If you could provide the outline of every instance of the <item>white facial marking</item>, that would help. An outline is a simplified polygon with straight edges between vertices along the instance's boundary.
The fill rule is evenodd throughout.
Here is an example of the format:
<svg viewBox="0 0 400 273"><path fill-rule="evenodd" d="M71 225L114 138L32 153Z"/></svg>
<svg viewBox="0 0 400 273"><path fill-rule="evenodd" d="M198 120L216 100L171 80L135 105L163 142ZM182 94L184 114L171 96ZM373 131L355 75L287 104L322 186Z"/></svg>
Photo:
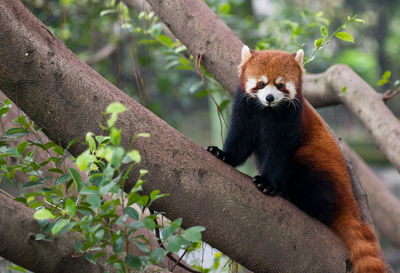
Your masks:
<svg viewBox="0 0 400 273"><path fill-rule="evenodd" d="M256 87L257 85L257 80L253 78L249 78L246 83L245 89L246 89L245 91L254 97L253 92L252 94L252 89Z"/></svg>
<svg viewBox="0 0 400 273"><path fill-rule="evenodd" d="M261 75L261 81L262 81L266 84L268 84L268 78L267 77L263 75L262 77Z"/></svg>
<svg viewBox="0 0 400 273"><path fill-rule="evenodd" d="M282 77L277 77L275 81L276 84L280 83L282 81Z"/></svg>
<svg viewBox="0 0 400 273"><path fill-rule="evenodd" d="M257 95L257 97L262 104L266 106L274 106L278 105L281 100L285 98L284 93L283 93L276 88L275 86L271 85L267 85L266 87L258 91L256 95ZM266 98L268 95L272 95L274 99L272 102L268 102Z"/></svg>
<svg viewBox="0 0 400 273"><path fill-rule="evenodd" d="M296 90L295 86L293 82L289 82L287 83L286 84L286 88L289 92L289 97L290 99L294 99L296 94Z"/></svg>

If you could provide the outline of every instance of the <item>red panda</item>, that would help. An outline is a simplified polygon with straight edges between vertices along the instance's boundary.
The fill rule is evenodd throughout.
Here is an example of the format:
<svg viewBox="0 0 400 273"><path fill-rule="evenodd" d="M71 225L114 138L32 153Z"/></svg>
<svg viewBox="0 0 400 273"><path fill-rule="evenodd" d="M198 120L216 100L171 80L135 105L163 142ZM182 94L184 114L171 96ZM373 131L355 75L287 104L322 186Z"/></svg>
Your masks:
<svg viewBox="0 0 400 273"><path fill-rule="evenodd" d="M302 65L304 52L300 50L294 54L281 51L252 51L245 45L242 50L242 61L239 67L240 85L234 100L228 134L222 150L214 146L210 146L206 149L219 159L235 167L241 164L254 152L261 174L254 177L253 181L257 188L267 195L277 194L291 202L309 215L317 219L337 233L344 242L350 253L354 273L385 273L385 266L380 256L380 250L376 236L371 228L361 222L359 208L353 196L349 172L341 151L336 142L320 117L302 95L302 86L303 70Z"/></svg>

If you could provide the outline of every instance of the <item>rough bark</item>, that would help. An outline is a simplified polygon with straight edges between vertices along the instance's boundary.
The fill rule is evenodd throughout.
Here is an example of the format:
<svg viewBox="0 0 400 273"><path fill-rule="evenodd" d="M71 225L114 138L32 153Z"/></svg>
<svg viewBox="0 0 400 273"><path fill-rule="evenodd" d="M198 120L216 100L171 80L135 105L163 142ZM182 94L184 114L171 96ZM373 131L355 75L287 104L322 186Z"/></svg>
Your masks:
<svg viewBox="0 0 400 273"><path fill-rule="evenodd" d="M192 55L202 54L203 58L203 65L231 94L236 90L238 77L236 68L240 61L240 50L244 44L232 32L207 6L203 1L168 1L146 0L164 23L169 27L172 32L188 49ZM307 75L304 80L303 91L311 104L317 107L342 102L358 117L371 134L378 147L395 167L400 171L400 124L394 115L385 105L380 94L376 93L366 82L347 66L343 65L335 65L322 74L314 75ZM346 85L346 93L341 92Z"/></svg>
<svg viewBox="0 0 400 273"><path fill-rule="evenodd" d="M129 110L121 116L119 124L123 130L123 144L126 148L133 134L147 132L151 134L151 138L138 140L135 145L142 154L141 167L150 170L144 188L147 193L155 189L170 193L170 197L159 200L155 205L155 209L165 211L167 218L183 217L185 226L194 225L204 225L207 229L203 235L204 240L225 253L236 261L257 272L346 272L345 262L347 253L339 239L327 228L315 220L308 217L289 203L278 197L267 197L255 189L249 177L228 166L212 156L201 147L193 143L171 127L109 83L74 55L41 23L18 1L6 0L0 2L0 88L10 98L44 130L48 137L64 146L77 137L83 138L86 131L99 132L98 123L101 119L101 113L108 104L114 101L122 101ZM81 143L71 147L71 152L76 155L80 153L84 147ZM129 181L130 186L136 180L132 176Z"/></svg>
<svg viewBox="0 0 400 273"><path fill-rule="evenodd" d="M7 197L0 193L0 256L34 272L53 273L74 272L81 273L92 272L96 273L105 272L105 270L110 270L110 272L116 272L112 266L104 266L104 261L96 265L88 261L82 256L74 257L74 247L75 241L73 233L64 234L51 240L35 240L35 234L41 231L40 227L36 220L32 216L34 211L23 204L15 201Z"/></svg>

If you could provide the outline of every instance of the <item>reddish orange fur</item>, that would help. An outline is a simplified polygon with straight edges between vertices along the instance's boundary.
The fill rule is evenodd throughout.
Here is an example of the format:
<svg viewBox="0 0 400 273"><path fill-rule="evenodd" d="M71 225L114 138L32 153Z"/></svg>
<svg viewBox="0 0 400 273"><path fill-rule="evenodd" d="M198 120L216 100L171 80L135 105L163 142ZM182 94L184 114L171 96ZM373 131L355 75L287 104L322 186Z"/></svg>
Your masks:
<svg viewBox="0 0 400 273"><path fill-rule="evenodd" d="M240 67L240 86L241 90L245 90L246 82L248 78L253 78L257 79L263 75L268 75L268 79L275 79L278 77L284 77L287 81L291 81L295 83L297 92L297 96L303 103L301 123L301 143L300 147L294 154L295 160L302 162L315 167L327 176L333 178L337 198L338 209L330 228L336 232L344 242L350 252L350 258L353 265L353 269L355 273L385 273L385 266L380 256L380 248L376 236L371 228L361 222L359 208L353 196L351 185L351 181L347 166L341 151L336 142L320 117L308 102L303 97L301 93L303 70L302 66L294 61L294 56L288 53L280 51L252 51L249 59L243 61Z"/></svg>
<svg viewBox="0 0 400 273"><path fill-rule="evenodd" d="M303 109L302 124L303 146L296 152L295 157L304 161L308 161L308 164L312 164L322 170L336 182L335 189L337 193L338 212L333 221L330 227L336 232L345 243L350 252L350 259L353 265L353 269L355 273L386 273L385 266L380 257L380 248L375 235L371 228L361 222L359 208L353 196L351 185L351 181L345 161L338 146L322 120L309 103L304 100Z"/></svg>

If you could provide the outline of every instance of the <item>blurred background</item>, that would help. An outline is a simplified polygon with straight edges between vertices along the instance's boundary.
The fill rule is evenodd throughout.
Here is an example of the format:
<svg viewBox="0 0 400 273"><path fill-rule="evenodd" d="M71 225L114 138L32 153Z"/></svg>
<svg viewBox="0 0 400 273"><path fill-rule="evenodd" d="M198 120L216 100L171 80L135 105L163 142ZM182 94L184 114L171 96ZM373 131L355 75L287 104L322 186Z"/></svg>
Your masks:
<svg viewBox="0 0 400 273"><path fill-rule="evenodd" d="M203 146L214 145L221 146L226 127L224 120L219 117L215 103L209 96L210 91L219 106L225 120L229 122L230 96L206 71L202 70L206 82L200 77L193 58L186 53L186 48L167 33L153 12L143 12L146 5L139 1L73 0L23 0L22 2L67 45L69 49L90 65L104 77L198 144ZM320 26L325 26L331 34L351 16L363 19L365 23L353 22L344 29L354 37L354 44L334 38L330 44L319 51L314 60L306 65L307 73L321 73L333 64L346 63L377 91L382 92L394 88L400 78L400 66L397 62L400 51L400 2L394 0L253 0L206 0L209 6L249 47L259 49L279 49L293 52L302 47L308 57L314 48L314 41L320 37ZM342 105L318 110L338 135L346 140L373 169L396 195L400 198L400 176L375 146L368 133L357 120ZM392 265L400 272L400 252L382 238L385 252ZM398 118L400 114L400 95L389 100L388 105ZM254 174L255 170L251 162L242 168L247 174ZM386 71L390 71L390 76L385 84L378 82ZM203 259L195 255L193 259Z"/></svg>

